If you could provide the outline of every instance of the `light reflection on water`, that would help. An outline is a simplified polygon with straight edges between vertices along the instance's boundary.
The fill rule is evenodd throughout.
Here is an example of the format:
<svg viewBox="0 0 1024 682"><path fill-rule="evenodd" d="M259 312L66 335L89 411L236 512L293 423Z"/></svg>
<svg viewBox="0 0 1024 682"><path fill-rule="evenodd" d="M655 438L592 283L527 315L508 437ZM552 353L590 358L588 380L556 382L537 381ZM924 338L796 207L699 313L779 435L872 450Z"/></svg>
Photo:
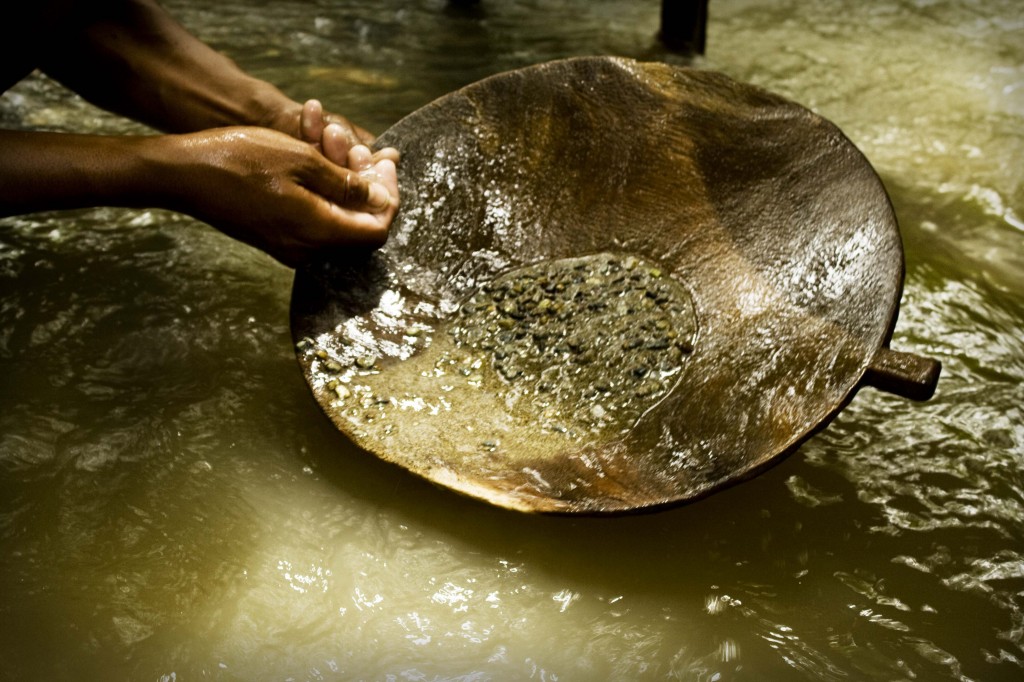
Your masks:
<svg viewBox="0 0 1024 682"><path fill-rule="evenodd" d="M894 346L941 359L945 369L936 398L921 406L868 390L793 457L760 477L691 506L635 519L561 519L522 517L463 500L352 452L318 412L295 365L287 327L290 272L188 219L161 212L88 211L0 221L0 466L0 583L0 667L10 679L445 679L973 679L1016 679L1022 670L1024 388L1024 188L1019 170L1024 154L1024 12L1016 2L777 3L715 0L705 65L776 90L836 121L873 161L890 190L907 246L908 278ZM609 2L489 2L461 15L442 2L175 2L167 3L194 30L297 98L314 95L377 131L444 92L502 69L574 54L607 53L653 58L657 7ZM32 82L3 99L4 122L115 133L138 130L69 98L46 82Z"/></svg>

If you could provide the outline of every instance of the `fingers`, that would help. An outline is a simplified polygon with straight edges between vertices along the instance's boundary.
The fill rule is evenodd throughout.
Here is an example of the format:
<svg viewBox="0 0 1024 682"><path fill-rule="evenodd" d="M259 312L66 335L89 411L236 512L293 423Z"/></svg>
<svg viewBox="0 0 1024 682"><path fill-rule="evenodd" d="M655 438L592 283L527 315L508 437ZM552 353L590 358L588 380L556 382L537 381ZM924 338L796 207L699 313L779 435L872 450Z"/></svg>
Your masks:
<svg viewBox="0 0 1024 682"><path fill-rule="evenodd" d="M306 184L312 191L343 207L378 213L397 205L397 172L394 162L389 159L377 160L368 148L362 145L356 145L347 151L348 168L332 165L308 178Z"/></svg>
<svg viewBox="0 0 1024 682"><path fill-rule="evenodd" d="M350 167L348 156L350 149L358 144L371 145L375 137L370 133L339 116L325 111L320 100L310 99L304 103L300 116L300 135L302 140L315 146L330 160L339 166ZM397 164L399 160L399 153L395 148L387 147L372 154L372 163L387 159Z"/></svg>
<svg viewBox="0 0 1024 682"><path fill-rule="evenodd" d="M380 212L386 210L394 201L391 194L385 185L379 182L371 182L369 184L365 205L368 210L372 212ZM367 183L366 178L362 182Z"/></svg>
<svg viewBox="0 0 1024 682"><path fill-rule="evenodd" d="M370 144L375 139L373 135L361 128L354 125L343 117L325 111L321 102L315 99L309 99L303 105L300 117L300 135L303 140L315 145L320 145L324 143L323 138L328 128L333 127L333 135L340 140L344 139L346 149L356 144Z"/></svg>
<svg viewBox="0 0 1024 682"><path fill-rule="evenodd" d="M373 159L374 163L386 159L391 161L392 163L397 164L400 159L400 152L395 148L391 147L387 147L377 151L373 155Z"/></svg>
<svg viewBox="0 0 1024 682"><path fill-rule="evenodd" d="M356 172L345 168L335 167L333 171L320 174L306 182L308 188L333 203L345 208L376 213L383 212L393 205L397 205L397 188L391 189L383 182L372 176L363 176Z"/></svg>
<svg viewBox="0 0 1024 682"><path fill-rule="evenodd" d="M390 158L380 159L362 144L344 150L349 167L337 165L309 144L283 133L264 128L225 128L184 135L159 137L169 153L154 154L161 159L173 158L172 171L187 168L188 172L167 173L174 181L162 206L185 212L218 227L227 234L263 250L289 266L322 248L343 248L349 245L381 246L387 238L389 227L397 212L399 196L396 165Z"/></svg>
<svg viewBox="0 0 1024 682"><path fill-rule="evenodd" d="M342 117L325 112L322 103L314 98L305 102L302 107L299 126L301 139L323 150L327 156L340 165L344 165L344 154L340 150L347 152L348 148L360 142L360 135L356 133L354 126ZM332 145L330 151L341 157L340 161L334 158L328 149L328 145Z"/></svg>
<svg viewBox="0 0 1024 682"><path fill-rule="evenodd" d="M363 174L372 172L373 166L373 157L371 151L366 146L360 145L356 145L349 150L348 167L358 173Z"/></svg>
<svg viewBox="0 0 1024 682"><path fill-rule="evenodd" d="M373 182L353 171L324 163L331 171L316 174L325 181L321 183L307 183L302 187L296 187L281 215L267 223L260 238L251 242L287 266L296 267L316 257L322 257L332 249L365 248L379 248L387 239L391 223L397 211L397 187L393 193L381 182ZM377 172L386 175L388 169L382 167Z"/></svg>
<svg viewBox="0 0 1024 682"><path fill-rule="evenodd" d="M336 164L344 167L349 166L349 152L353 145L350 136L339 124L332 123L327 125L323 132L322 141L321 145L324 156Z"/></svg>
<svg viewBox="0 0 1024 682"><path fill-rule="evenodd" d="M353 148L354 163L361 171L333 166L330 172L317 174L322 183L306 185L312 195L308 206L313 212L300 220L301 234L291 234L289 249L295 251L282 262L301 260L315 256L320 249L360 245L375 248L384 244L398 207L397 170L392 160L384 159L374 163L368 149L360 145Z"/></svg>
<svg viewBox="0 0 1024 682"><path fill-rule="evenodd" d="M324 131L323 108L321 102L315 99L310 99L304 103L300 117L300 132L301 138L305 141L315 145L320 144Z"/></svg>
<svg viewBox="0 0 1024 682"><path fill-rule="evenodd" d="M342 116L328 112L324 112L324 119L325 125L336 124L346 131L350 139L350 145L358 144L371 145L376 139L374 135L360 126L354 124Z"/></svg>
<svg viewBox="0 0 1024 682"><path fill-rule="evenodd" d="M281 212L256 228L261 234L240 235L242 239L262 249L287 266L296 267L333 249L346 249L352 247L378 248L384 244L397 209L397 188L394 194L381 182L372 182L353 171L324 163L330 171L316 174L325 182L304 183L302 187L296 186L286 202L276 202ZM246 221L245 230L254 229L250 221ZM377 172L386 175L388 169L382 167Z"/></svg>

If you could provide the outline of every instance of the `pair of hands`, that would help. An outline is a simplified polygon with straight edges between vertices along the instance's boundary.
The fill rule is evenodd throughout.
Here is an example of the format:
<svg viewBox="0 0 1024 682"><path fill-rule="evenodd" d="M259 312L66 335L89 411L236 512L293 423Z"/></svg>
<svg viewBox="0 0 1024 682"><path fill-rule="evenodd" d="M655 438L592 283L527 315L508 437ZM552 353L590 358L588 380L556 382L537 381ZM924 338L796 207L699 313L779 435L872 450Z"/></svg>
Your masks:
<svg viewBox="0 0 1024 682"><path fill-rule="evenodd" d="M320 249L357 246L373 248L383 244L398 207L397 150L389 147L374 153L367 146L374 138L342 117L325 112L317 100L309 100L296 113L282 115L271 127L229 127L171 136L176 168L171 207L194 216L235 238L263 250L292 268L308 260Z"/></svg>

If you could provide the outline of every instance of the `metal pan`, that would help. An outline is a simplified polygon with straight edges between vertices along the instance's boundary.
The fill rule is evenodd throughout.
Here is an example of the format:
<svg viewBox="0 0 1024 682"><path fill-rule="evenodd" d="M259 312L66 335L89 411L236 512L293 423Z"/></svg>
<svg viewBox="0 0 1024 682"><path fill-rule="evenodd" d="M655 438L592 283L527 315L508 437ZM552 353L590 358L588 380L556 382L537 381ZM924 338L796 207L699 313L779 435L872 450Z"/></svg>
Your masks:
<svg viewBox="0 0 1024 682"><path fill-rule="evenodd" d="M564 60L500 74L440 98L398 122L378 142L400 148L402 205L386 247L370 256L319 263L296 272L291 321L300 363L314 396L329 418L360 448L448 488L512 509L535 512L600 514L657 508L695 499L756 474L789 453L837 414L862 385L873 385L914 399L930 398L938 379L939 363L888 349L903 286L903 254L896 220L884 188L866 159L834 125L791 101L716 73L603 57Z"/></svg>

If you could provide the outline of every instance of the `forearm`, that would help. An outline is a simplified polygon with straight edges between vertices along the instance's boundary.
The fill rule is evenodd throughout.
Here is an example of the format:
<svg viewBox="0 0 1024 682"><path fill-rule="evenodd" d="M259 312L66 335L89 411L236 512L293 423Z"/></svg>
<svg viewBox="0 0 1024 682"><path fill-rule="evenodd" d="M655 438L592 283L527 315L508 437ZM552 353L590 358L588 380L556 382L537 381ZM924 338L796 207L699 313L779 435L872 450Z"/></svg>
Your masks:
<svg viewBox="0 0 1024 682"><path fill-rule="evenodd" d="M160 206L168 203L161 173L165 165L159 162L161 139L148 137L112 137L17 131L0 131L0 215L11 215L43 210L78 208L104 205L129 207Z"/></svg>
<svg viewBox="0 0 1024 682"><path fill-rule="evenodd" d="M103 0L91 3L86 0L58 38L61 48L52 52L53 58L44 58L42 70L96 104L168 132L186 132L230 125L253 125L271 127L297 136L300 106L271 85L246 74L231 60L203 43L189 33L152 0Z"/></svg>
<svg viewBox="0 0 1024 682"><path fill-rule="evenodd" d="M0 131L0 215L94 206L153 207L185 213L214 226L231 236L262 249L287 264L295 265L322 247L382 245L398 206L397 172L392 158L375 158L365 145L348 150L350 169L333 163L310 144L262 127L228 127L179 135L103 137L40 132Z"/></svg>

